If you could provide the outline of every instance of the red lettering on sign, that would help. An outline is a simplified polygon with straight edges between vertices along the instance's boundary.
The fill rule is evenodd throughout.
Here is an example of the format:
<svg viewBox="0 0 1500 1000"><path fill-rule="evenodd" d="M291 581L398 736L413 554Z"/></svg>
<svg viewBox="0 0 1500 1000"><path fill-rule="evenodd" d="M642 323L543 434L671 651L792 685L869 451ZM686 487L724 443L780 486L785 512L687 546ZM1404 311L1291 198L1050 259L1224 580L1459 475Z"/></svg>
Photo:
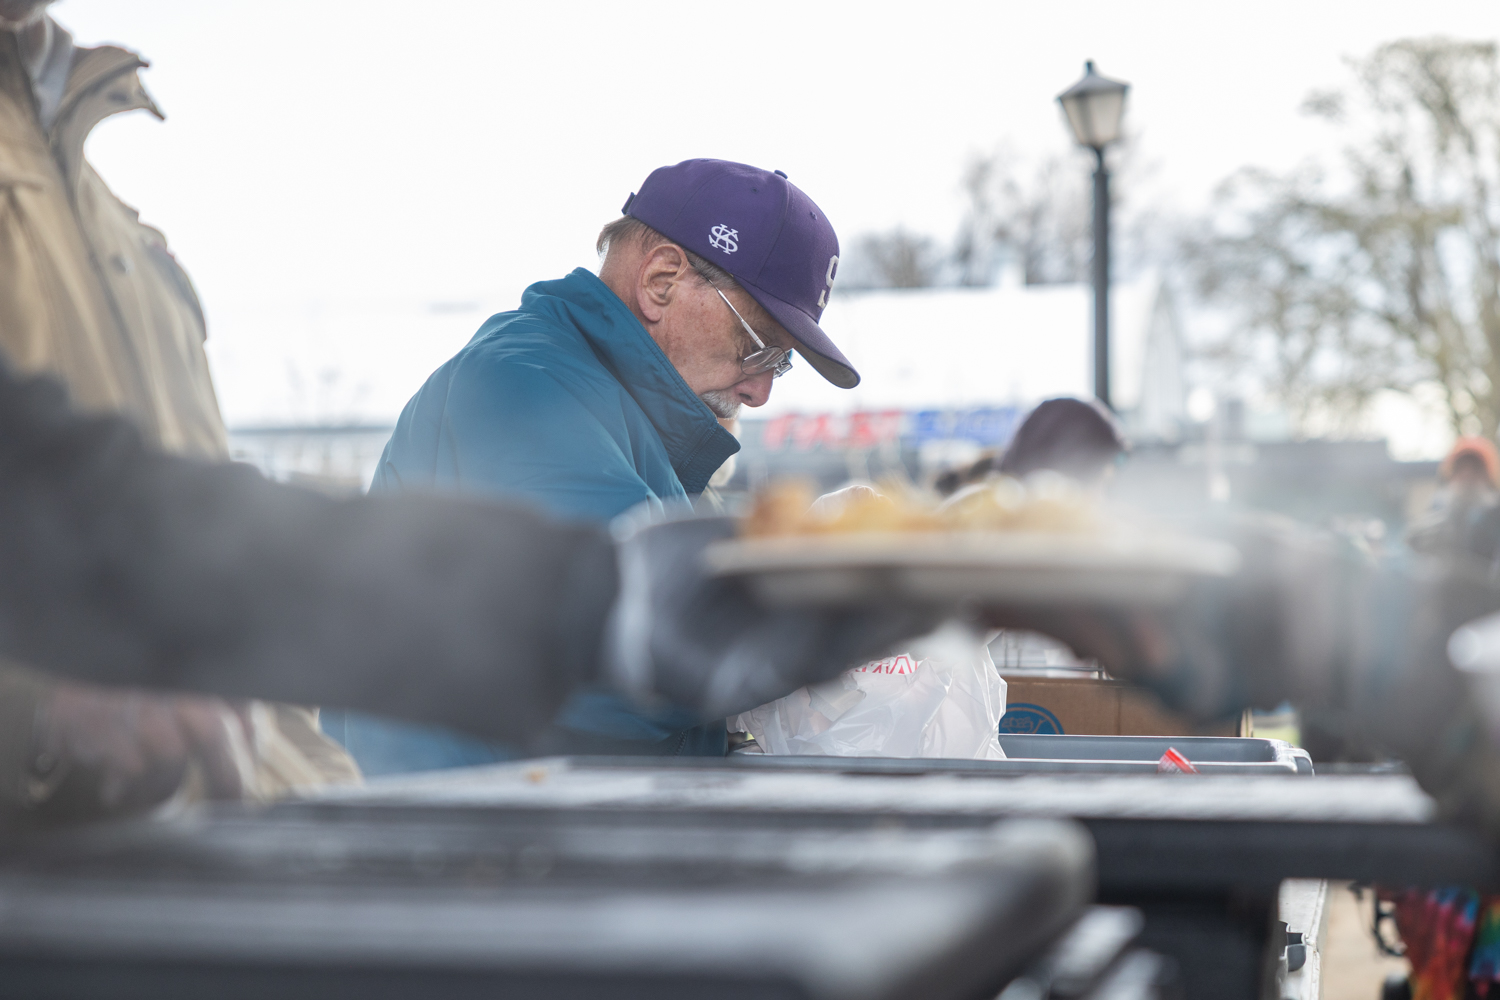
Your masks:
<svg viewBox="0 0 1500 1000"><path fill-rule="evenodd" d="M826 438L830 417L826 414L800 418L792 433L793 447L798 450L808 450L823 443Z"/></svg>
<svg viewBox="0 0 1500 1000"><path fill-rule="evenodd" d="M820 447L866 449L899 441L905 414L899 410L882 411L859 411L849 415L821 414L786 414L767 421L761 437L761 446L768 450L779 450L789 446L797 450L808 450Z"/></svg>
<svg viewBox="0 0 1500 1000"><path fill-rule="evenodd" d="M762 446L768 449L779 449L785 446L788 438L799 419L798 414L788 414L771 419L767 424L762 435Z"/></svg>

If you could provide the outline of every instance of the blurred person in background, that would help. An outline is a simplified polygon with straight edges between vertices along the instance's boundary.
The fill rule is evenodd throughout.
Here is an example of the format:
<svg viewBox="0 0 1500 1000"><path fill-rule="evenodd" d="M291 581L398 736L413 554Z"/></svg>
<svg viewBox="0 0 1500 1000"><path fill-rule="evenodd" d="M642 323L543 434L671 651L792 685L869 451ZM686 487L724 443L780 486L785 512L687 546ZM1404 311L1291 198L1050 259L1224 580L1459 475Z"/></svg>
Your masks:
<svg viewBox="0 0 1500 1000"><path fill-rule="evenodd" d="M163 117L138 78L145 60L115 45L83 49L47 12L50 0L0 0L0 339L0 354L16 372L47 373L62 381L81 410L124 414L149 442L180 454L215 460L228 459L226 439L204 350L205 319L191 282L157 230L140 223L137 212L116 197L83 155L90 131L107 117L139 109ZM109 809L163 797L174 789L160 775L180 772L189 761L206 762L207 794L233 796L239 789L221 765L244 715L210 699L157 701L140 694L86 692L52 683L19 666L0 666L0 808L40 807L72 812ZM303 778L357 779L352 761L318 732L312 711L282 705L267 720L305 750ZM173 734L149 746L132 741L133 721L146 715L168 720L154 729ZM50 781L21 783L15 777L36 754L56 761ZM119 761L159 760L166 768L116 767L102 785L86 777L108 772L111 754Z"/></svg>
<svg viewBox="0 0 1500 1000"><path fill-rule="evenodd" d="M406 406L378 467L371 492L436 488L525 500L556 516L601 524L640 504L657 511L689 504L740 446L720 422L767 401L774 379L791 368L791 350L836 386L853 388L859 376L818 325L837 273L839 248L834 230L820 209L782 173L720 160L696 159L657 169L626 202L620 219L604 227L595 245L603 258L598 277L584 269L528 287L517 310L490 317L464 349L435 372ZM724 755L727 745L723 723L697 727L672 712L646 714L609 692L583 693L566 705L553 732L557 752ZM496 760L505 751L356 716L340 719L329 713L324 723L371 775Z"/></svg>
<svg viewBox="0 0 1500 1000"><path fill-rule="evenodd" d="M1011 440L997 466L999 474L1021 479L1039 471L1052 471L1068 477L1086 487L1099 486L1112 475L1118 462L1128 454L1129 446L1122 429L1113 414L1097 401L1063 397L1045 400L1028 414Z"/></svg>
<svg viewBox="0 0 1500 1000"><path fill-rule="evenodd" d="M1063 475L1090 490L1104 486L1129 451L1128 442L1115 416L1098 401L1059 397L1043 401L1025 416L1002 455L990 454L967 467L944 474L934 485L943 496L953 495L966 486L1000 475L1022 480L1040 471ZM1003 630L990 637L988 644L993 659L1004 668L1079 666L1072 652L1048 637L1021 631Z"/></svg>
<svg viewBox="0 0 1500 1000"><path fill-rule="evenodd" d="M1494 444L1485 438L1468 436L1459 438L1441 464L1439 470L1441 485L1429 512L1408 530L1407 540L1412 550L1431 555L1460 556L1493 568L1500 549L1500 457Z"/></svg>
<svg viewBox="0 0 1500 1000"><path fill-rule="evenodd" d="M1038 471L1051 471L1064 475L1086 487L1095 487L1107 481L1117 465L1130 451L1122 429L1113 414L1096 401L1060 397L1044 401L1027 414L1003 454L989 453L967 466L944 473L933 484L942 496L949 496L966 486L1000 474L1021 480Z"/></svg>
<svg viewBox="0 0 1500 1000"><path fill-rule="evenodd" d="M0 195L6 206L0 228L0 345L14 371L48 373L62 380L79 409L125 414L140 427L147 440L181 454L218 459L227 458L227 443L203 347L206 334L203 313L189 278L175 260L162 233L139 222L137 212L116 198L83 156L91 130L108 116L141 109L163 118L138 77L146 61L115 45L83 49L45 12L50 0L0 0Z"/></svg>

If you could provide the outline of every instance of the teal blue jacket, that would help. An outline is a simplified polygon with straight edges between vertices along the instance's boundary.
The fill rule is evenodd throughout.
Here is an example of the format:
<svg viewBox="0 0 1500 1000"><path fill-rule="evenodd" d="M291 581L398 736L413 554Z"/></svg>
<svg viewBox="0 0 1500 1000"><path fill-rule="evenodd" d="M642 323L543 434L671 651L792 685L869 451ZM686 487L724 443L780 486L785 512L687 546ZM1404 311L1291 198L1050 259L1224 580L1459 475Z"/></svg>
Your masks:
<svg viewBox="0 0 1500 1000"><path fill-rule="evenodd" d="M374 476L372 491L440 488L526 499L560 518L605 522L643 502L656 507L687 503L740 446L690 388L625 304L596 275L580 268L563 279L536 283L526 290L519 309L490 317L463 349L431 375L403 411ZM588 752L622 749L613 743L639 744L643 752L724 753L723 724L687 730L688 717L673 713L643 714L606 692L586 692L572 699L558 718L561 734L555 749ZM393 743L368 725L350 716L337 733L371 774L474 761L472 750L451 750L428 739ZM360 743L370 743L370 753L361 755Z"/></svg>
<svg viewBox="0 0 1500 1000"><path fill-rule="evenodd" d="M530 499L556 516L604 522L643 502L656 506L683 502L704 489L713 473L740 447L688 385L624 303L598 277L581 268L561 280L536 283L524 292L520 309L490 317L464 348L434 373L406 406L376 472L372 490L439 487Z"/></svg>

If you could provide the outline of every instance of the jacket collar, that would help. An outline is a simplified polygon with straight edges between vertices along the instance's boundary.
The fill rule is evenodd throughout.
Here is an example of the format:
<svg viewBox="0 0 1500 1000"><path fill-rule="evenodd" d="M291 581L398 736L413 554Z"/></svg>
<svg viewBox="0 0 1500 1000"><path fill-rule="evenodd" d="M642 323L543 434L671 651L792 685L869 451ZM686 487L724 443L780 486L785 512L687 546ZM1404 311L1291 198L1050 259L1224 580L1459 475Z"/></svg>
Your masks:
<svg viewBox="0 0 1500 1000"><path fill-rule="evenodd" d="M49 138L53 151L63 168L70 185L77 183L83 163L83 147L88 135L97 124L111 115L132 110L146 110L160 119L165 117L145 90L137 71L150 65L134 53L116 46L74 49L73 63ZM70 34L55 24L58 44L72 45Z"/></svg>
<svg viewBox="0 0 1500 1000"><path fill-rule="evenodd" d="M701 493L714 473L741 445L723 428L703 401L697 397L630 310L596 275L581 267L562 279L534 284L523 293L521 311L560 314L581 333L597 357L639 405L663 441L672 466L687 494Z"/></svg>

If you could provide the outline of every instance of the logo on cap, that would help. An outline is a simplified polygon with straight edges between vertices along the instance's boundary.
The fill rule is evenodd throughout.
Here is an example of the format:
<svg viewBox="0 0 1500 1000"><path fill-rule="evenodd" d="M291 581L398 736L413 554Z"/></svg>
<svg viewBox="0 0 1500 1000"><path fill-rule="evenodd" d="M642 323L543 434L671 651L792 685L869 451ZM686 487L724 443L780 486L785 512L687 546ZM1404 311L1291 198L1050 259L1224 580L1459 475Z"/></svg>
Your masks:
<svg viewBox="0 0 1500 1000"><path fill-rule="evenodd" d="M737 251L738 247L737 241L738 235L737 231L723 224L713 226L710 232L710 246L721 250L727 254L731 254Z"/></svg>
<svg viewBox="0 0 1500 1000"><path fill-rule="evenodd" d="M825 288L821 291L818 301L819 317L821 317L821 311L827 307L828 295L832 289L836 276L840 257L836 255L831 257L825 275Z"/></svg>

